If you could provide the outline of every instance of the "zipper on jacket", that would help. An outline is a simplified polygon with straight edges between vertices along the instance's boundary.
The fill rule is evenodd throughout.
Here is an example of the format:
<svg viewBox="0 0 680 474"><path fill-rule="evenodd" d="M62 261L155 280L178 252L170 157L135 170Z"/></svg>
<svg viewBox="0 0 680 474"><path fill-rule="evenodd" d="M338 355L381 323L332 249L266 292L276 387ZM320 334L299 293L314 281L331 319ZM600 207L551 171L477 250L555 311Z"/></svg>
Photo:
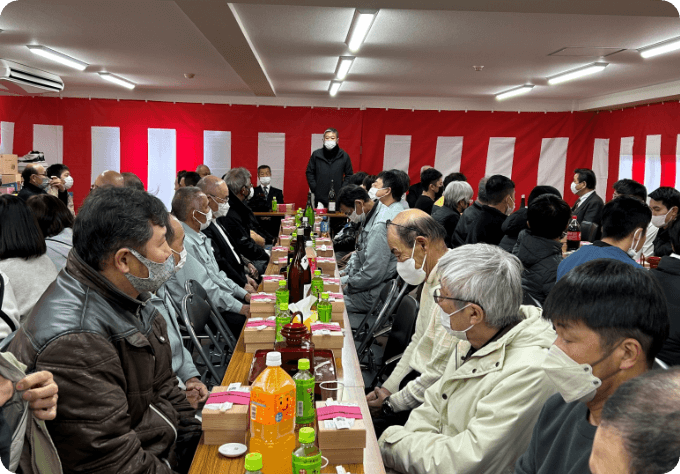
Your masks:
<svg viewBox="0 0 680 474"><path fill-rule="evenodd" d="M176 441L178 435L177 430L168 418L157 408L152 404L150 404L150 408L158 414L172 429L174 433L174 441Z"/></svg>

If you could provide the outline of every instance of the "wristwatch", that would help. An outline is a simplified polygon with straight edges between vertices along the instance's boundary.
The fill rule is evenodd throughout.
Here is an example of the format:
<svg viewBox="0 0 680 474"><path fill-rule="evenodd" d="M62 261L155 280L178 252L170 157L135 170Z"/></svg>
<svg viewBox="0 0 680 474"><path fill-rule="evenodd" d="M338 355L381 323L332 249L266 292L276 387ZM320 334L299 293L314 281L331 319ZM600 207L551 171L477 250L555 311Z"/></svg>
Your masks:
<svg viewBox="0 0 680 474"><path fill-rule="evenodd" d="M384 399L381 409L384 416L390 416L395 413L394 408L390 401L390 396L389 396Z"/></svg>

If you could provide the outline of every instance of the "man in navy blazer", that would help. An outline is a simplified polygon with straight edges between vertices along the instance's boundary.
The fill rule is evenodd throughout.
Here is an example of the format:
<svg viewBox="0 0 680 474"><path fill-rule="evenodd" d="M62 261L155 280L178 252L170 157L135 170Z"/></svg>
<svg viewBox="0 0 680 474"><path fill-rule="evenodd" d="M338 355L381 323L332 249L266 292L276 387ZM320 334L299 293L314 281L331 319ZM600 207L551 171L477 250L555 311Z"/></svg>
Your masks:
<svg viewBox="0 0 680 474"><path fill-rule="evenodd" d="M586 221L596 224L600 228L602 219L602 213L604 206L604 202L595 191L596 183L596 177L594 172L590 169L579 168L574 171L574 177L571 186L571 191L579 197L572 209L572 215L576 216L579 223Z"/></svg>

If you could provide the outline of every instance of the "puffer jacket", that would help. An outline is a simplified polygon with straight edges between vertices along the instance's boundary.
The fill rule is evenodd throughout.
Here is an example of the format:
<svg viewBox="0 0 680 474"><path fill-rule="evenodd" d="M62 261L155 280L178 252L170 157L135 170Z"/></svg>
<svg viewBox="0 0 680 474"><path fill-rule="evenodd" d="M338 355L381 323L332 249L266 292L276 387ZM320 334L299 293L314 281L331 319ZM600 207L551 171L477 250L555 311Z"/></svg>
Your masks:
<svg viewBox="0 0 680 474"><path fill-rule="evenodd" d="M528 447L532 434L532 429L544 404L557 391L540 366L556 336L550 324L541 317L541 310L532 306L522 306L519 310L525 319L494 341L490 342L472 354L467 361L462 360L471 348L469 341L460 341L441 379L426 391L424 404L412 411L406 425L388 427L379 440L380 449L386 466L402 473L417 474L492 474L512 473L517 459Z"/></svg>
<svg viewBox="0 0 680 474"><path fill-rule="evenodd" d="M528 229L527 221L528 217L528 208L525 207L520 209L509 216L505 221L501 227L504 235L499 245L500 247L510 253L512 253L514 247L517 242L518 237L521 231Z"/></svg>
<svg viewBox="0 0 680 474"><path fill-rule="evenodd" d="M562 262L562 243L533 235L528 229L520 233L512 253L519 258L524 267L522 278L522 285L524 292L529 294L542 305L556 282L558 265Z"/></svg>
<svg viewBox="0 0 680 474"><path fill-rule="evenodd" d="M348 154L343 150L337 146L333 149L328 151L325 147L315 150L311 156L306 171L307 182L311 191L315 196L315 205L319 202L323 203L324 207L328 208L328 197L331 187L331 180L337 197L340 191L347 178L353 174L352 163Z"/></svg>
<svg viewBox="0 0 680 474"><path fill-rule="evenodd" d="M60 455L64 473L171 473L175 460L175 441L191 430L199 429L195 414L171 369L171 352L165 321L152 304L145 303L151 294L144 293L137 299L130 298L87 264L72 249L66 267L43 295L9 345L9 351L28 367L28 371L50 370L59 388L57 418L47 424L52 439Z"/></svg>

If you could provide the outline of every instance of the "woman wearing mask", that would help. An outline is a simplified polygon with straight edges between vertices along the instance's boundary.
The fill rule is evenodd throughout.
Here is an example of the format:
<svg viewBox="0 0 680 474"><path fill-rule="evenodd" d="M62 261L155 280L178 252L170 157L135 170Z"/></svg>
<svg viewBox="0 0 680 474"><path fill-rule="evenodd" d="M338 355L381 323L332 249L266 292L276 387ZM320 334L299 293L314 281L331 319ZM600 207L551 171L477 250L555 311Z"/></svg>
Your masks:
<svg viewBox="0 0 680 474"><path fill-rule="evenodd" d="M66 205L73 215L75 215L72 195L68 191L72 187L74 182L68 167L62 164L55 164L48 167L45 174L52 180L50 186L47 190L47 193L57 197Z"/></svg>

